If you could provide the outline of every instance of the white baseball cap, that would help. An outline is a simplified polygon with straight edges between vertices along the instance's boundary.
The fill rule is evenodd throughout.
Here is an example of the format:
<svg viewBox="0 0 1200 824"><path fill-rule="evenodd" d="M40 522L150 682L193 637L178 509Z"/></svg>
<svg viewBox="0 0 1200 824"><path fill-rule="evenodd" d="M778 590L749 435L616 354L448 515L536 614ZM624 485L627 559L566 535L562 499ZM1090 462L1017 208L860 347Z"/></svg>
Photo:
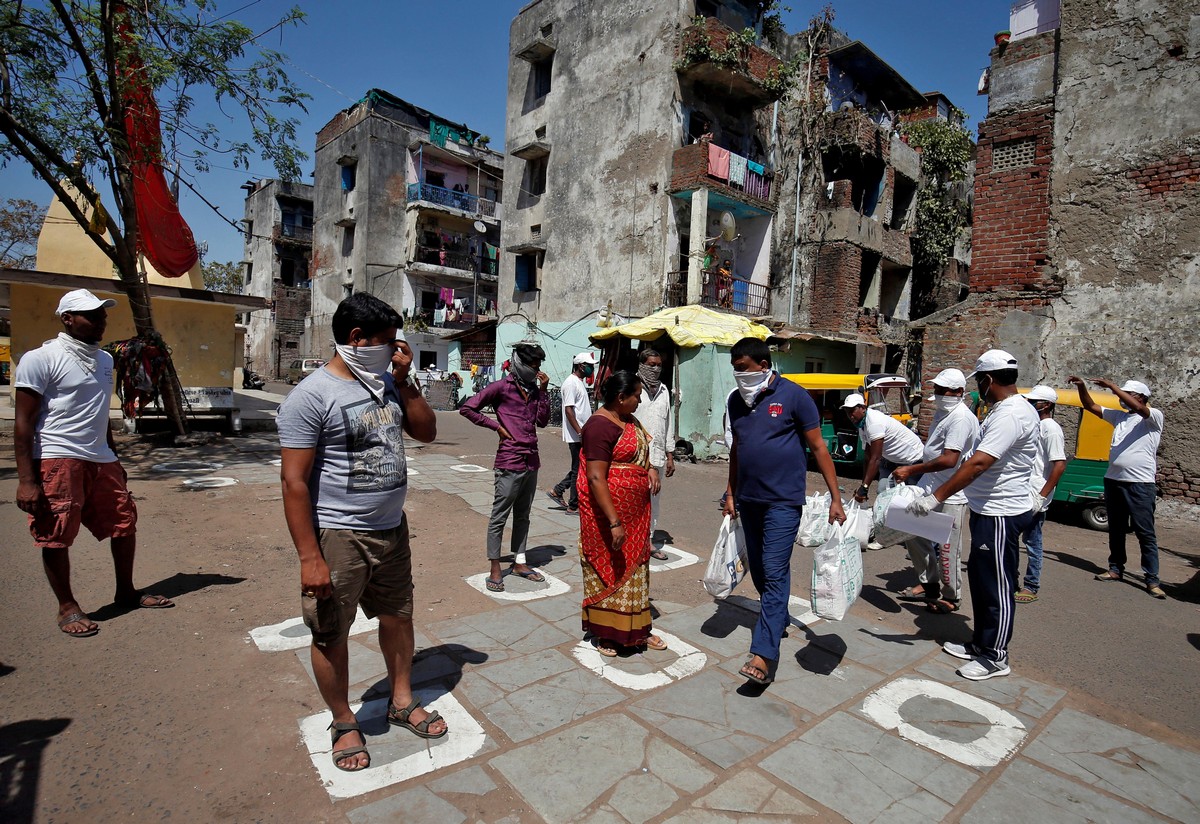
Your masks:
<svg viewBox="0 0 1200 824"><path fill-rule="evenodd" d="M593 352L588 351L575 355L572 361L573 365L586 364L596 364L597 360Z"/></svg>
<svg viewBox="0 0 1200 824"><path fill-rule="evenodd" d="M1120 387L1121 391L1127 392L1136 393L1148 398L1151 394L1150 389L1146 384L1140 381L1132 380L1128 380Z"/></svg>
<svg viewBox="0 0 1200 824"><path fill-rule="evenodd" d="M1031 401L1035 401L1057 403L1057 391L1052 387L1045 385L1037 385L1022 396Z"/></svg>
<svg viewBox="0 0 1200 824"><path fill-rule="evenodd" d="M78 289L67 293L62 297L55 312L56 316L60 316L64 313L88 312L100 308L114 308L118 303L112 299L100 299L90 291L86 289Z"/></svg>
<svg viewBox="0 0 1200 824"><path fill-rule="evenodd" d="M985 373L1007 369L1017 369L1018 365L1015 357L1006 351L997 349L990 349L980 355L975 364L974 370L965 377L970 378L981 372Z"/></svg>
<svg viewBox="0 0 1200 824"><path fill-rule="evenodd" d="M965 389L966 384L964 375L961 370L954 368L947 368L939 372L931 381L934 385L948 389Z"/></svg>
<svg viewBox="0 0 1200 824"><path fill-rule="evenodd" d="M866 402L861 394L852 393L845 398L842 404L842 408L855 408L859 406L865 406Z"/></svg>

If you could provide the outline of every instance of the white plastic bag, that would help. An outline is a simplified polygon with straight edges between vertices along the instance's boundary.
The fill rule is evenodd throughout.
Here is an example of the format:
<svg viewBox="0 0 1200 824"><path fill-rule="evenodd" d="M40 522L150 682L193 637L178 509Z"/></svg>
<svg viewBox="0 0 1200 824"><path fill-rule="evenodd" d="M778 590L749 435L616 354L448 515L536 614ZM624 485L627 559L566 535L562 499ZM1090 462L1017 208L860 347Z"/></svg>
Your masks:
<svg viewBox="0 0 1200 824"><path fill-rule="evenodd" d="M921 495L920 489L916 485L896 484L880 489L877 493L873 507L874 526L879 527L884 525L887 510L891 503L892 499L898 495L907 500L913 500Z"/></svg>
<svg viewBox="0 0 1200 824"><path fill-rule="evenodd" d="M852 497L849 502L844 502L843 505L846 516L846 525L850 533L862 544L869 543L872 530L872 515L871 510L861 507Z"/></svg>
<svg viewBox="0 0 1200 824"><path fill-rule="evenodd" d="M748 574L748 565L745 540L740 520L726 515L721 526L707 569L702 582L707 592L715 598L724 598L730 595L736 586Z"/></svg>
<svg viewBox="0 0 1200 824"><path fill-rule="evenodd" d="M823 494L806 497L796 541L800 546L809 547L819 546L828 538L829 526L830 496L828 492Z"/></svg>
<svg viewBox="0 0 1200 824"><path fill-rule="evenodd" d="M861 592L863 573L860 544L847 525L835 523L826 542L813 551L814 562L811 583L811 601L813 614L829 620L842 620L851 605Z"/></svg>

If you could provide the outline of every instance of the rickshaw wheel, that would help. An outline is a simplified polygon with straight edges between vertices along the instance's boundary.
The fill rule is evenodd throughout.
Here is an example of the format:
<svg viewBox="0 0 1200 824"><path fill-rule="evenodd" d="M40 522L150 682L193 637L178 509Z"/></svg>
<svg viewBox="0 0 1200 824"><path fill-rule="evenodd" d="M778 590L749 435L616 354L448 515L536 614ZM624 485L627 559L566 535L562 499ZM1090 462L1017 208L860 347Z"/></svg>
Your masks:
<svg viewBox="0 0 1200 824"><path fill-rule="evenodd" d="M1087 528L1099 531L1108 531L1109 523L1107 509L1104 503L1099 502L1086 506L1081 511L1081 516L1084 524Z"/></svg>

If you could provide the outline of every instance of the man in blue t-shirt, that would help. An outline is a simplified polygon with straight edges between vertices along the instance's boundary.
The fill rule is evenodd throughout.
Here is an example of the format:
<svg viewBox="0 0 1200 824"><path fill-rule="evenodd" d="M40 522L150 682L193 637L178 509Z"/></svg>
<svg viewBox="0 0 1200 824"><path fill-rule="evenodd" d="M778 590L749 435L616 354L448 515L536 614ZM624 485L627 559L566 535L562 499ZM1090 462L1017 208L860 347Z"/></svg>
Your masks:
<svg viewBox="0 0 1200 824"><path fill-rule="evenodd" d="M727 411L732 440L725 514L740 518L746 542L751 577L761 599L761 612L753 633L750 655L739 674L758 685L768 685L774 678L779 656L781 638L789 620L790 564L806 493L806 444L831 494L830 521L846 522L836 474L820 430L820 413L807 391L773 372L768 344L755 338L743 338L732 347L730 355L738 390L729 397Z"/></svg>

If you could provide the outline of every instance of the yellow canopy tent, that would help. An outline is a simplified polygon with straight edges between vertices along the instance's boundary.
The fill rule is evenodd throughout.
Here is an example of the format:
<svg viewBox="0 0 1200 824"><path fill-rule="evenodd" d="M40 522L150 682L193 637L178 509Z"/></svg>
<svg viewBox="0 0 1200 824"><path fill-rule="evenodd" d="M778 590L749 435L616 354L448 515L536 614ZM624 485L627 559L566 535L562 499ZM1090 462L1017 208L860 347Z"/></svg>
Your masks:
<svg viewBox="0 0 1200 824"><path fill-rule="evenodd" d="M678 347L693 348L708 344L731 346L742 338L751 337L766 340L771 333L769 328L741 316L723 313L693 305L664 309L643 318L615 327L599 330L589 337L594 344L609 340L619 336L646 341L656 340L666 334Z"/></svg>

